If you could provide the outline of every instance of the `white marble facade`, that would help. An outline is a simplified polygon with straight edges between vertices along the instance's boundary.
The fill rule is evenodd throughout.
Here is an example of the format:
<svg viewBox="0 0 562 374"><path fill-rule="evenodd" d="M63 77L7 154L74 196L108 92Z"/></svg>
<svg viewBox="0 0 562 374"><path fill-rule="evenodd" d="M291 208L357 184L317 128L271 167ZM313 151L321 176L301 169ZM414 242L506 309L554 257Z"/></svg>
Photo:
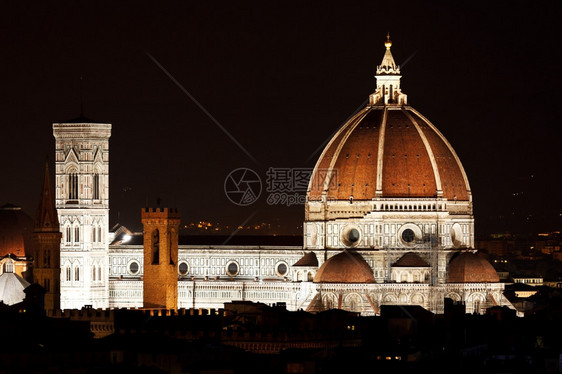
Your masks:
<svg viewBox="0 0 562 374"><path fill-rule="evenodd" d="M95 308L107 308L109 304L108 295L109 285L108 240L109 226L109 139L111 132L111 124L92 123L84 119L69 122L53 124L53 134L55 138L55 201L62 233L60 261L61 267L61 309L80 308L86 305L90 305Z"/></svg>

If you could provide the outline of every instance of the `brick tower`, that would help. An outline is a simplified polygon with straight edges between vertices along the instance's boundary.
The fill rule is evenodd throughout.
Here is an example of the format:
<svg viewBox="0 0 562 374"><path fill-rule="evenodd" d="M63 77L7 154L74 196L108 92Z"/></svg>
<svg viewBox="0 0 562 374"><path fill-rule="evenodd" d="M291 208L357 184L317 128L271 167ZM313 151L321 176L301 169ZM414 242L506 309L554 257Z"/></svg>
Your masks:
<svg viewBox="0 0 562 374"><path fill-rule="evenodd" d="M60 250L62 233L60 231L58 216L55 206L55 202L50 182L48 163L46 163L44 181L39 205L37 211L33 233L34 251L34 267L33 271L34 281L45 289L44 306L46 310L60 310Z"/></svg>
<svg viewBox="0 0 562 374"><path fill-rule="evenodd" d="M180 215L177 209L169 208L143 208L142 213L144 244L144 265L143 288L143 307L148 308L154 308L177 309L178 301L177 283L178 279L177 271L178 251L178 233L180 221Z"/></svg>

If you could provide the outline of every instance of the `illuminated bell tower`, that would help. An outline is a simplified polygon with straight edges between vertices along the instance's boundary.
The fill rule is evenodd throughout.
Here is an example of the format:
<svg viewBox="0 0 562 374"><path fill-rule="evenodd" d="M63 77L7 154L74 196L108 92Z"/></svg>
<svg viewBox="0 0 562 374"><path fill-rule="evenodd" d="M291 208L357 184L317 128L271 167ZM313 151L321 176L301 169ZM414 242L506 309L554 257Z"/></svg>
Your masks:
<svg viewBox="0 0 562 374"><path fill-rule="evenodd" d="M109 139L111 132L111 124L97 123L81 117L73 121L53 124L53 132L56 142L56 203L62 235L61 254L61 309L80 309L85 306L96 308L107 308L109 291L108 280L109 182Z"/></svg>
<svg viewBox="0 0 562 374"><path fill-rule="evenodd" d="M143 288L143 307L150 308L177 309L178 301L177 285L178 281L177 265L178 259L178 234L180 222L180 215L177 209L167 208L143 208L142 217L144 244L144 265Z"/></svg>

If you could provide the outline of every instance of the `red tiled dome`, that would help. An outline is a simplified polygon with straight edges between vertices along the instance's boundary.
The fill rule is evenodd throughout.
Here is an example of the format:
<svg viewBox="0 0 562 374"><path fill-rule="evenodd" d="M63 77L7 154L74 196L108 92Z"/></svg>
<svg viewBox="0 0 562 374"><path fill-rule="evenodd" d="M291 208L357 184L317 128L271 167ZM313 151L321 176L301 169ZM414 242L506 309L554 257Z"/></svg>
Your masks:
<svg viewBox="0 0 562 374"><path fill-rule="evenodd" d="M349 200L351 195L356 200L370 200L375 197L378 185L381 193L376 197L389 198L434 198L440 195L450 200L470 201L470 187L461 163L450 144L434 125L410 106L369 105L344 124L325 148L317 163L311 179L308 194L308 200L320 200L325 191L328 198L339 200ZM325 175L333 175L334 180L326 183Z"/></svg>
<svg viewBox="0 0 562 374"><path fill-rule="evenodd" d="M428 262L423 259L417 254L413 252L409 252L405 254L400 258L400 259L393 264L393 267L428 267L430 266Z"/></svg>
<svg viewBox="0 0 562 374"><path fill-rule="evenodd" d="M9 204L7 204L0 207L0 257L10 254L21 256L30 255L32 250L31 246L32 234L34 226L33 219L28 215L22 211L20 207Z"/></svg>
<svg viewBox="0 0 562 374"><path fill-rule="evenodd" d="M374 283L375 281L372 270L361 255L353 251L344 250L344 251L330 258L322 264L322 265L318 270L313 281L316 283Z"/></svg>
<svg viewBox="0 0 562 374"><path fill-rule="evenodd" d="M493 266L484 258L476 253L466 252L462 252L453 257L449 264L448 275L448 282L453 283L495 283L499 282L499 277Z"/></svg>

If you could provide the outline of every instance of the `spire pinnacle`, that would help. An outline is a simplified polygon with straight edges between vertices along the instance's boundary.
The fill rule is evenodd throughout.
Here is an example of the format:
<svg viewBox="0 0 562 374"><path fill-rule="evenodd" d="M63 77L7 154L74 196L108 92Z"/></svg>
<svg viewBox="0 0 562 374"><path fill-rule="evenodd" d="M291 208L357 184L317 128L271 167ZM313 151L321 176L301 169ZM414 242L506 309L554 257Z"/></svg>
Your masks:
<svg viewBox="0 0 562 374"><path fill-rule="evenodd" d="M377 68L376 74L379 75L387 74L400 75L400 68L395 62L390 49L392 45L390 38L390 34L388 32L386 38L384 45L385 45L386 49L383 59L381 63Z"/></svg>
<svg viewBox="0 0 562 374"><path fill-rule="evenodd" d="M45 166L44 178L40 201L37 211L35 223L35 231L59 231L59 224L57 212L55 206L55 201L50 182L49 164L47 159Z"/></svg>
<svg viewBox="0 0 562 374"><path fill-rule="evenodd" d="M387 33L385 44L386 49L389 50L392 45L392 43L390 39L390 33Z"/></svg>

